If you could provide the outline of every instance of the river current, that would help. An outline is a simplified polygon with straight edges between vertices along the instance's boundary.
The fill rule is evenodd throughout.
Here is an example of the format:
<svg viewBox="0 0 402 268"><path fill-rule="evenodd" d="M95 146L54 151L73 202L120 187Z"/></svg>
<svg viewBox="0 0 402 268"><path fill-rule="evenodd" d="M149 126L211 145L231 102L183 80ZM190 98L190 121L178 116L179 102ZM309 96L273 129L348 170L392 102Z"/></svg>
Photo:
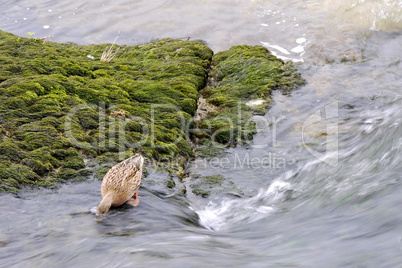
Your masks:
<svg viewBox="0 0 402 268"><path fill-rule="evenodd" d="M165 37L203 39L216 52L237 44L264 45L280 58L297 62L299 70L307 81L307 85L291 92L274 92L272 106L265 116L254 116L258 131L251 144L227 150L223 157L208 159L195 159L188 167L189 176L183 186L188 188L187 195L182 197L179 189L169 189L160 183L165 174L151 173L145 176L139 193L141 202L139 207L124 206L111 212L101 219L94 217L93 210L100 200L100 180L67 185L55 190L23 190L18 195L0 194L0 267L271 267L402 267L402 164L402 89L402 5L400 1L384 0L321 1L315 0L293 1L228 1L224 0L180 1L176 0L130 1L13 0L0 4L0 29L22 36L45 37L58 42L74 42L82 44L112 42L120 31L117 43L131 45ZM235 191L224 189L204 198L191 194L191 178L197 175L221 175L230 180Z"/></svg>

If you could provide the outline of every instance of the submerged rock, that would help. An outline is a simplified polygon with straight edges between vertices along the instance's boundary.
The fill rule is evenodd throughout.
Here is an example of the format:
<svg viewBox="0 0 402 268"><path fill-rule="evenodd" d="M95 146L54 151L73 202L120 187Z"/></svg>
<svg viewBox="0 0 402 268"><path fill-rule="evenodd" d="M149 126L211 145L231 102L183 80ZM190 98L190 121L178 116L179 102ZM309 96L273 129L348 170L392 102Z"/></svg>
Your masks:
<svg viewBox="0 0 402 268"><path fill-rule="evenodd" d="M189 188L190 188L193 194L198 195L205 198L210 196L211 194L220 195L225 194L229 195L240 196L243 194L241 190L235 187L233 181L227 179L223 176L218 174L209 176L203 176L196 174L194 174L191 179L192 183L189 184Z"/></svg>
<svg viewBox="0 0 402 268"><path fill-rule="evenodd" d="M169 170L183 171L183 163L194 155L193 142L200 143L210 141L233 145L242 140L250 140L255 130L252 122L248 121L252 113L252 107L245 105L242 101L258 98L269 100L270 91L277 88L288 89L301 85L304 81L291 65L274 57L263 47L238 46L217 54L212 61L213 51L200 41L183 41L171 39L164 39L141 45L131 46L113 46L114 50L107 61L101 61L102 53L112 47L105 45L79 45L71 43L56 43L34 38L24 38L0 31L0 191L17 192L22 186L53 186L59 182L94 178L101 179L109 167L137 152L141 152L151 166L159 165ZM200 116L195 116L200 90L205 100L204 107L213 107Z"/></svg>

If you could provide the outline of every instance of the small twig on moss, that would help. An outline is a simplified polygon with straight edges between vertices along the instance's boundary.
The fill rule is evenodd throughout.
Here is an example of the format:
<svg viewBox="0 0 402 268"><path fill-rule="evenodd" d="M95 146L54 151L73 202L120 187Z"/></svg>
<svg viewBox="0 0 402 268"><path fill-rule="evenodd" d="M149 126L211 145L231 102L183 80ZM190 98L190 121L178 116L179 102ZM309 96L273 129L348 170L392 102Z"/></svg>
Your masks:
<svg viewBox="0 0 402 268"><path fill-rule="evenodd" d="M120 48L119 46L116 50L113 50L113 47L118 38L120 34L120 30L119 32L115 39L110 47L106 47L103 53L102 54L100 61L105 62L110 62L115 56L118 52Z"/></svg>
<svg viewBox="0 0 402 268"><path fill-rule="evenodd" d="M45 37L38 40L40 40L44 43L43 44L47 43L49 40L53 40L54 36L52 33L51 35L45 36Z"/></svg>

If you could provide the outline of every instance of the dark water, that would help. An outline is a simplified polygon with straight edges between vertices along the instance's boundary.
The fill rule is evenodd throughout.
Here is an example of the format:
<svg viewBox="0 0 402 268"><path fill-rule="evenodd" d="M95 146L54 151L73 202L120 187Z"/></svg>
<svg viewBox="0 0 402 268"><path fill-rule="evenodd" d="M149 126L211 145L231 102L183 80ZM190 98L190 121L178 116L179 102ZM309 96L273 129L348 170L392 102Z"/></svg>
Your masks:
<svg viewBox="0 0 402 268"><path fill-rule="evenodd" d="M80 43L111 42L120 30L119 43L132 44L167 36L179 38L187 37L204 39L216 51L238 44L263 44L279 56L300 62L299 69L308 82L306 86L289 94L275 93L273 106L265 116L255 116L258 132L251 145L229 150L222 158L194 160L189 169L191 176L175 190L169 190L162 182L163 174L150 174L144 178L140 194L140 207L120 207L98 220L91 211L100 201L100 182L90 182L64 186L57 190L22 191L18 196L0 194L0 267L13 267L193 267L402 267L402 217L400 211L402 200L402 124L401 64L402 46L402 7L399 1L283 1L99 1L37 1L10 1L1 4L0 28L26 37L29 31L36 37L52 35L55 41L71 41ZM191 194L191 179L194 174L226 176L239 191L223 190L203 199ZM186 198L180 195L180 187L189 187Z"/></svg>

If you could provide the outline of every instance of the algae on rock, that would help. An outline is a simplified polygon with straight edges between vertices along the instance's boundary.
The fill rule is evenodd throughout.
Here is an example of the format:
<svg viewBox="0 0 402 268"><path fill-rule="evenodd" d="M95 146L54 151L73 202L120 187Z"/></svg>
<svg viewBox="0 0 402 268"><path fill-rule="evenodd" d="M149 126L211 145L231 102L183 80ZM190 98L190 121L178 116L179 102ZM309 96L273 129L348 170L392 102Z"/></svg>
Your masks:
<svg viewBox="0 0 402 268"><path fill-rule="evenodd" d="M65 44L46 42L33 38L24 38L0 31L0 128L1 132L0 149L0 191L9 191L14 192L24 185L45 185L60 181L76 179L91 176L101 177L107 170L100 168L116 163L136 151L141 151L146 158L161 162L168 161L183 161L194 154L187 139L186 122L194 116L199 90L205 86L208 68L213 52L200 42L165 39L142 45L132 46L120 46L119 52L111 62L105 63L98 60L107 45L92 45L86 46L69 43ZM106 153L110 156L102 158Z"/></svg>
<svg viewBox="0 0 402 268"><path fill-rule="evenodd" d="M199 148L201 155L208 155L208 147L211 147L211 142L215 143L212 147L216 148L217 144L223 144L230 146L250 142L255 132L255 123L250 119L254 113L259 113L270 104L271 96L271 91L278 89L287 90L294 89L302 85L306 82L297 71L292 62L284 62L273 55L265 47L259 46L240 45L232 47L228 50L217 53L213 59L207 87L201 91L205 104L214 107L203 113L202 117L198 118L196 131L192 131L195 140L204 145ZM263 103L254 107L246 106L246 102L255 99L262 99Z"/></svg>
<svg viewBox="0 0 402 268"><path fill-rule="evenodd" d="M225 193L229 195L239 196L243 194L241 190L235 187L233 181L227 179L221 175L202 176L194 174L191 179L192 183L188 186L191 188L193 194L200 196L204 198L211 196L209 195L214 195L218 194L221 195Z"/></svg>

